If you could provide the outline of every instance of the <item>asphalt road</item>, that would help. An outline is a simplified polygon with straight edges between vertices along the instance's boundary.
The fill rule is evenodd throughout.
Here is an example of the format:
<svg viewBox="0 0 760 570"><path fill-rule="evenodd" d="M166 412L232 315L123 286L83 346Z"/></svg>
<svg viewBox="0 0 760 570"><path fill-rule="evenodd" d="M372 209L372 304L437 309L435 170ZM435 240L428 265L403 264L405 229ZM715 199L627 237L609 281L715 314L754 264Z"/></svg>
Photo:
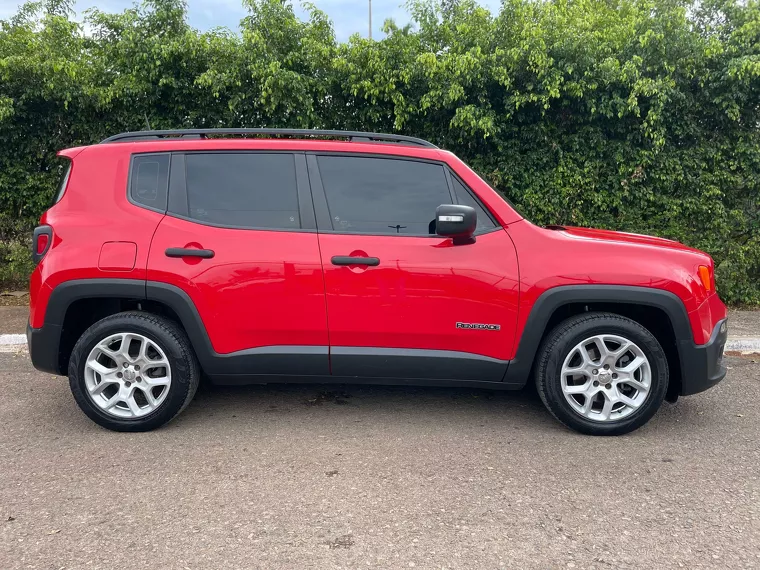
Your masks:
<svg viewBox="0 0 760 570"><path fill-rule="evenodd" d="M729 336L734 338L751 337L760 338L760 310L730 310L728 315L729 321Z"/></svg>
<svg viewBox="0 0 760 570"><path fill-rule="evenodd" d="M0 332L7 334L26 334L26 326L29 319L29 309L25 306L13 306L9 307L0 307Z"/></svg>
<svg viewBox="0 0 760 570"><path fill-rule="evenodd" d="M553 421L534 393L500 393L461 389L299 386L204 389L184 414L166 428L147 434L117 434L99 428L78 411L65 380L36 372L23 354L0 354L0 569L147 568L165 569L280 568L759 568L760 560L760 363L749 358L730 358L730 376L712 391L665 406L651 423L630 436L603 439L576 435Z"/></svg>

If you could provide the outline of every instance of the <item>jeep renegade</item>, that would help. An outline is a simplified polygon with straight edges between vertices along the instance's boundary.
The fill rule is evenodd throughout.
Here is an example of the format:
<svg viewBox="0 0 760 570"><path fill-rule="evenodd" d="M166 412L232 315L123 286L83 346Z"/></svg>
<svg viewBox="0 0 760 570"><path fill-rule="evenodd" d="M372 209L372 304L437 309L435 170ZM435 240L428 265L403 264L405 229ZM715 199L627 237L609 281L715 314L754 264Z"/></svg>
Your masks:
<svg viewBox="0 0 760 570"><path fill-rule="evenodd" d="M68 377L74 397L85 414L102 426L123 432L155 429L178 415L191 402L202 375L217 384L312 382L434 385L516 390L533 378L545 407L562 423L585 434L625 434L647 423L664 401L704 391L726 376L722 356L727 335L726 308L715 292L714 265L709 255L670 240L618 232L532 224L456 156L417 138L373 133L263 129L196 130L127 132L94 145L61 151L69 166L53 206L43 214L34 234L30 316L27 335L32 362L38 370Z"/></svg>

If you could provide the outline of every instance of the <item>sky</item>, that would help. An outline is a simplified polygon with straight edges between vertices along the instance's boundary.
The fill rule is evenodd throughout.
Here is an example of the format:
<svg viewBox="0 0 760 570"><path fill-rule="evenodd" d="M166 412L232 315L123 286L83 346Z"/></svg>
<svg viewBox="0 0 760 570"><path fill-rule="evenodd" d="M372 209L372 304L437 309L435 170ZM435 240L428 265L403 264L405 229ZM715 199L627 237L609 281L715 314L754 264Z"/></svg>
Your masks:
<svg viewBox="0 0 760 570"><path fill-rule="evenodd" d="M351 34L358 32L364 36L368 35L368 0L312 0L315 5L326 13L332 19L338 41L346 41ZM245 13L240 0L188 0L189 23L193 26L203 31L218 26L224 26L234 30ZM373 36L377 38L382 37L380 29L385 19L392 18L400 25L406 24L409 18L403 6L405 0L372 0L373 14ZM119 12L132 5L133 0L76 0L75 7L78 17L86 9L96 5L102 10L108 12ZM0 19L4 19L14 14L21 3L17 0L0 0ZM481 4L489 8L494 12L498 10L501 0L479 0ZM299 0L292 1L299 15L304 15Z"/></svg>

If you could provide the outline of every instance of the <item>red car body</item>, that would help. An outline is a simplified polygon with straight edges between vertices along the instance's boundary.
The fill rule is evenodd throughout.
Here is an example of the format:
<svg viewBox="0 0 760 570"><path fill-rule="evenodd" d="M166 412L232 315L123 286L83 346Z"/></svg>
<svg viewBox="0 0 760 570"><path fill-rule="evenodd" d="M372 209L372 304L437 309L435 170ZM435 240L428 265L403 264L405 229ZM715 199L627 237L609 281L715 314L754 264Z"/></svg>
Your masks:
<svg viewBox="0 0 760 570"><path fill-rule="evenodd" d="M715 332L727 313L715 290L712 260L707 254L666 239L610 231L563 227L540 228L527 220L458 158L444 150L398 144L284 139L193 139L175 138L88 146L61 151L72 163L62 198L40 217L40 226L50 229L51 244L37 243L39 262L32 276L29 340L34 365L46 371L64 374L73 340L95 318L126 306L164 312L183 323L207 375L219 382L272 381L276 378L379 377L381 381L468 381L492 387L518 388L525 384L540 340L560 317L596 306L638 319L657 334L676 368L670 398L701 391L718 381L726 373L719 356L726 335ZM315 228L309 231L255 230L206 225L134 204L127 191L131 160L134 155L225 151L252 152L265 150L307 157L318 154L372 156L430 161L448 167L476 195L497 226L468 245L456 245L452 239L435 236L356 235ZM425 351L426 358L442 358L441 365L414 376L414 351ZM375 257L382 261L376 266L330 264L334 256ZM213 250L214 258L166 257L169 248ZM461 329L461 323L494 323L499 329ZM404 372L372 372L393 361L406 368ZM278 356L302 358L283 371ZM465 364L445 373L453 358ZM708 271L708 283L699 272ZM310 188L316 189L309 170Z"/></svg>

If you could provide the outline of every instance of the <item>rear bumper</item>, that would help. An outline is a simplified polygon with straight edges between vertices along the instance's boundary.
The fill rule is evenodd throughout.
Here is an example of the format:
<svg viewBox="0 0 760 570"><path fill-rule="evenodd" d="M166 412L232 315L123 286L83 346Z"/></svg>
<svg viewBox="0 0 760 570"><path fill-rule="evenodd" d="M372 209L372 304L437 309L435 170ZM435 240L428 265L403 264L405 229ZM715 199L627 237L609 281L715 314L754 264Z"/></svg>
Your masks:
<svg viewBox="0 0 760 570"><path fill-rule="evenodd" d="M723 360L723 354L728 334L727 325L727 319L724 318L716 324L708 342L703 345L696 345L691 341L680 341L680 358L682 373L680 395L686 396L702 392L710 388L719 382L725 377L727 370Z"/></svg>
<svg viewBox="0 0 760 570"><path fill-rule="evenodd" d="M34 329L28 322L26 331L27 343L31 360L34 367L41 371L56 375L60 374L59 367L59 344L61 332L60 326L51 324L46 324L38 329Z"/></svg>

